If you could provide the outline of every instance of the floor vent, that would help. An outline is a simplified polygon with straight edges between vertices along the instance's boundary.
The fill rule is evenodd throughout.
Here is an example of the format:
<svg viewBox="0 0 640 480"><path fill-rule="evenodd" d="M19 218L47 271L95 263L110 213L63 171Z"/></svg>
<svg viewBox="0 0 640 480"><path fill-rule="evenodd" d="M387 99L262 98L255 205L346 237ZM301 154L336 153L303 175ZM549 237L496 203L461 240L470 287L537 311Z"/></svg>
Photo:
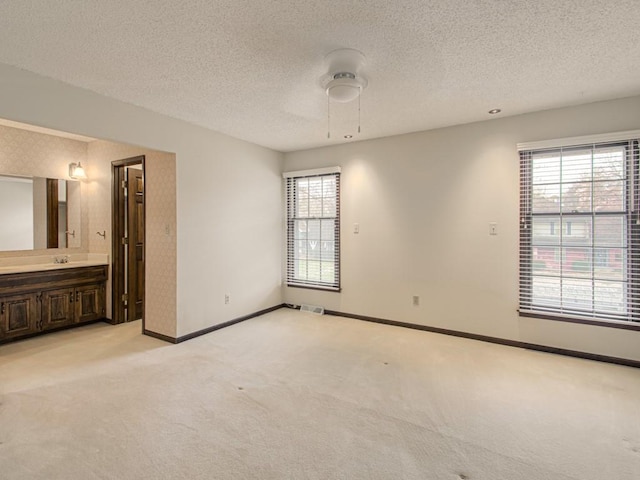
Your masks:
<svg viewBox="0 0 640 480"><path fill-rule="evenodd" d="M324 308L319 306L310 305L302 304L300 307L300 311L309 312L320 315L324 314Z"/></svg>

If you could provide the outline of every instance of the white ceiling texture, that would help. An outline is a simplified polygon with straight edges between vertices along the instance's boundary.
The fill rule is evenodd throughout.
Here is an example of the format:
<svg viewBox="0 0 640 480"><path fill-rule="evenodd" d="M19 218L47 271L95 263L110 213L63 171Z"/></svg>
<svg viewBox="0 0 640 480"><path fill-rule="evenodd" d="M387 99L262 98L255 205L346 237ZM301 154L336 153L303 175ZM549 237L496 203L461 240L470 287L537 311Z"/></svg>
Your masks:
<svg viewBox="0 0 640 480"><path fill-rule="evenodd" d="M0 61L111 97L283 152L490 119L487 110L501 107L503 116L640 94L640 0L281 0L3 0L0 4ZM361 98L362 134L357 134L357 102L331 105L331 138L327 140L327 97L320 85L320 77L328 72L322 59L332 50L346 47L360 50L367 58L362 72L369 80ZM345 141L346 133L355 137Z"/></svg>

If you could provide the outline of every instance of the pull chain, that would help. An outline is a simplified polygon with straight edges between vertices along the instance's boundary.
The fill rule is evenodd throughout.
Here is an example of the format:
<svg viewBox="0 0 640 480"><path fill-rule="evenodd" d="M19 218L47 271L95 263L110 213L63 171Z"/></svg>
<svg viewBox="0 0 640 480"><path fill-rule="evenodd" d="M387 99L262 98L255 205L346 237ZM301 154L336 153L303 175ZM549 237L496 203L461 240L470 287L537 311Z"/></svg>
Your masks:
<svg viewBox="0 0 640 480"><path fill-rule="evenodd" d="M358 100L358 133L362 132L361 131L361 98L362 88L360 85L359 89Z"/></svg>
<svg viewBox="0 0 640 480"><path fill-rule="evenodd" d="M327 91L327 116L328 114L327 123L327 138L330 139L330 97Z"/></svg>

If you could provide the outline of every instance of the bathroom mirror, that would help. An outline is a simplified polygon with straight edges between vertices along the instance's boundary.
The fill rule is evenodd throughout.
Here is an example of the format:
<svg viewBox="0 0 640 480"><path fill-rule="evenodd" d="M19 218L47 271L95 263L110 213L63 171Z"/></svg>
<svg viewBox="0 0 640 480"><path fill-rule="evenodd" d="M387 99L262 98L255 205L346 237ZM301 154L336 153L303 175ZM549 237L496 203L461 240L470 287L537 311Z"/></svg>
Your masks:
<svg viewBox="0 0 640 480"><path fill-rule="evenodd" d="M73 248L80 247L81 217L80 182L38 177L0 175L0 251L11 251L56 248Z"/></svg>

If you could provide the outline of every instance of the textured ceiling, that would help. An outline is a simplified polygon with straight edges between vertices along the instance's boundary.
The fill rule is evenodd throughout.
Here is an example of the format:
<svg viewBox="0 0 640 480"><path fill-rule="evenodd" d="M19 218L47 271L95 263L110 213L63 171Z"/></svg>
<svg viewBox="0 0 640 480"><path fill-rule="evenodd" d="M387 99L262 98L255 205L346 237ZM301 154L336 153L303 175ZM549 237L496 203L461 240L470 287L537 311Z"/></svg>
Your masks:
<svg viewBox="0 0 640 480"><path fill-rule="evenodd" d="M0 2L0 61L283 152L347 141L342 136L353 132L355 141L488 119L487 110L498 106L507 115L640 94L640 6L637 0L421 0L369 1L123 0L7 0ZM368 58L364 71L370 82L362 97L362 134L356 135L357 103L332 106L331 139L327 139L327 98L318 82L326 71L322 60L329 51L344 47L359 49Z"/></svg>

